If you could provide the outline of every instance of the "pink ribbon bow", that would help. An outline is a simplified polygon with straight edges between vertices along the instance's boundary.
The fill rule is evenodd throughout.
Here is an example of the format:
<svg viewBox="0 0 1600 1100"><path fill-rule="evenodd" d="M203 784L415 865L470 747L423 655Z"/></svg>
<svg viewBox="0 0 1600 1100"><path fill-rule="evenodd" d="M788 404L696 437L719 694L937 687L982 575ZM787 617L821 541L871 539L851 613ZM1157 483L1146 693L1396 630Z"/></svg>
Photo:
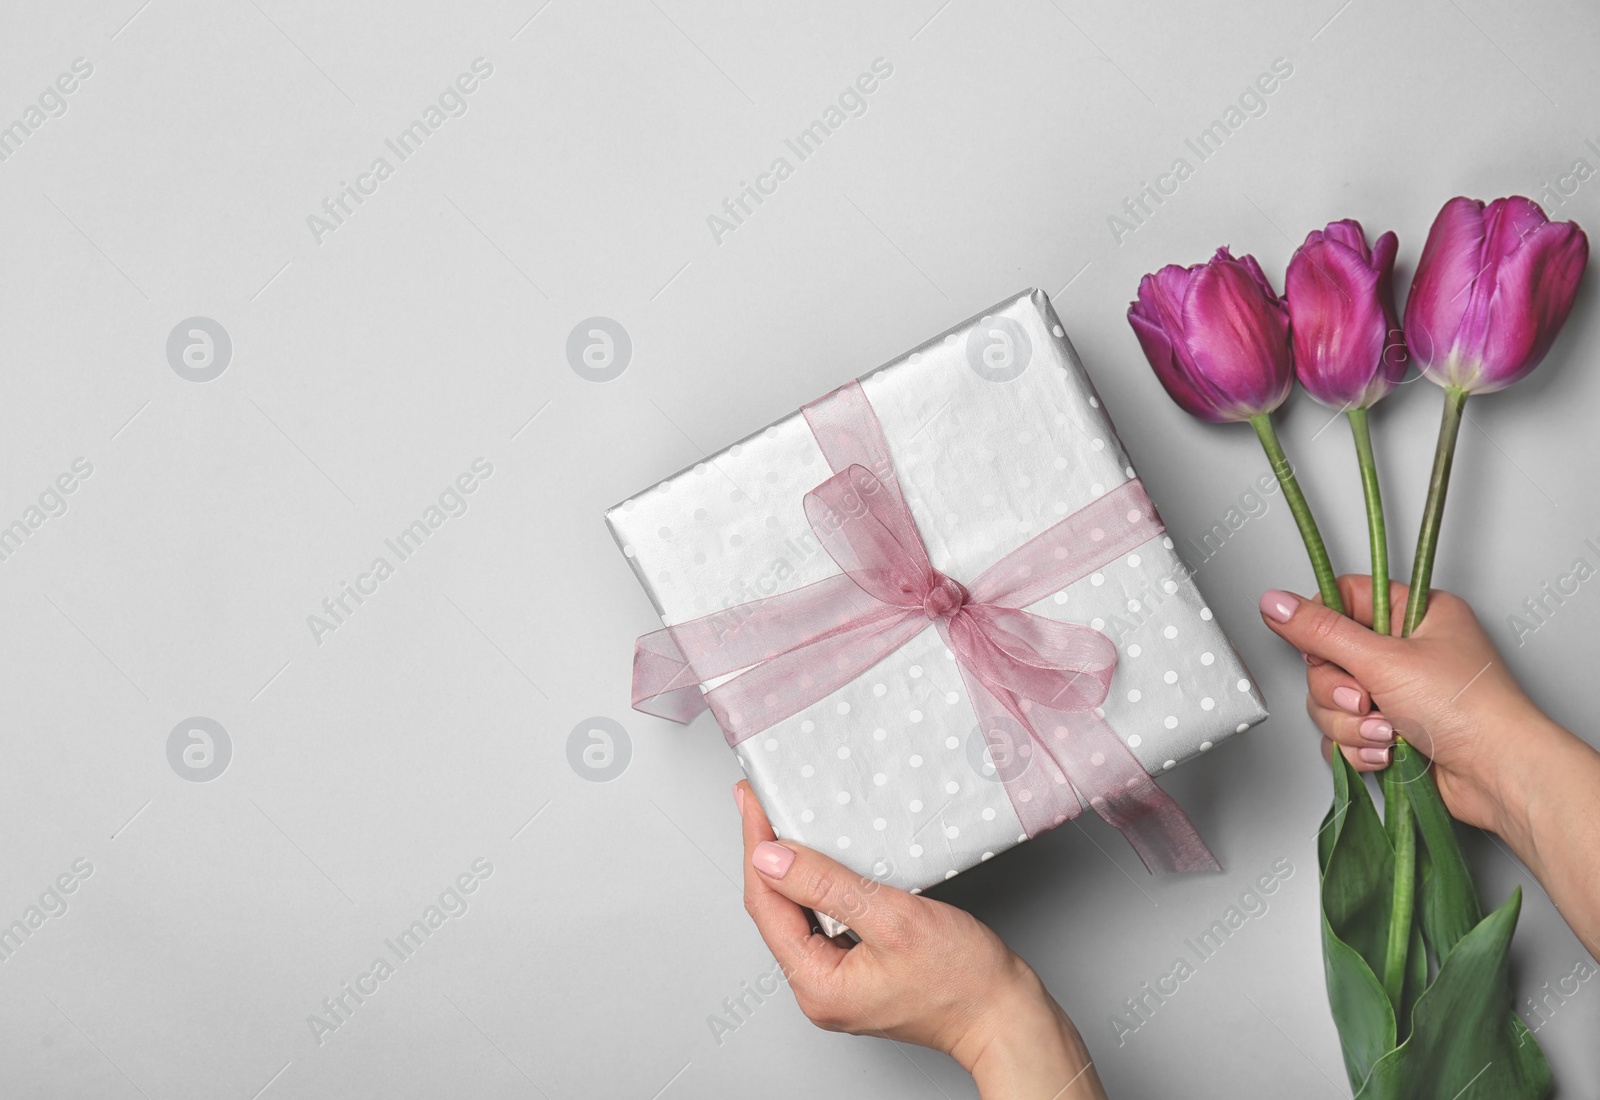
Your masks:
<svg viewBox="0 0 1600 1100"><path fill-rule="evenodd" d="M893 469L880 424L858 382L851 382L802 410L834 474L804 497L810 528L843 573L789 592L742 604L640 637L635 649L633 706L682 723L709 706L732 746L771 727L842 688L934 624L955 658L1000 779L1029 837L1076 817L1084 800L1128 839L1150 871L1221 869L1185 813L1154 781L1096 711L1108 693L1118 654L1111 640L1094 628L1045 618L1022 609L1119 558L1165 530L1140 483L1132 479L1040 533L964 585L933 567ZM699 685L732 676L702 693Z"/></svg>

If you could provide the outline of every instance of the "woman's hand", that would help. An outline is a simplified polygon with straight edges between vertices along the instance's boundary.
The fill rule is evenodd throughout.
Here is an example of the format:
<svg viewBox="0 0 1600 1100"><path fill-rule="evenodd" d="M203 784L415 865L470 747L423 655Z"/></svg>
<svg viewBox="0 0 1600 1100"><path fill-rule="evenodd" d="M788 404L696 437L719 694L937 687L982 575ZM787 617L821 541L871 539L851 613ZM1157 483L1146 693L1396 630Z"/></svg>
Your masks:
<svg viewBox="0 0 1600 1100"><path fill-rule="evenodd" d="M743 822L746 907L782 969L803 1012L815 1025L830 1030L877 1035L944 1051L973 1075L984 1100L1104 1098L1103 1092L1079 1034L1033 972L990 929L960 909L862 877L820 853L790 842L777 843L767 818L746 781L734 787ZM862 942L814 933L802 905L848 925Z"/></svg>
<svg viewBox="0 0 1600 1100"><path fill-rule="evenodd" d="M1527 798L1520 761L1529 755L1530 742L1550 739L1555 728L1517 684L1465 600L1444 591L1431 590L1426 618L1411 638L1398 638L1408 596L1407 587L1391 583L1392 635L1373 633L1371 579L1363 575L1338 579L1349 617L1287 592L1268 591L1259 607L1268 626L1302 651L1307 661L1307 710L1324 735L1324 755L1335 743L1358 771L1376 771L1388 765L1396 731L1433 762L1437 784L1448 809L1458 819L1499 833L1509 826L1504 815Z"/></svg>
<svg viewBox="0 0 1600 1100"><path fill-rule="evenodd" d="M1371 578L1347 575L1338 581L1350 618L1287 592L1268 591L1259 606L1267 626L1302 651L1309 666L1307 709L1322 732L1325 756L1335 744L1357 770L1372 771L1386 766L1396 731L1431 760L1438 788L1448 810L1460 820L1500 834L1532 870L1590 952L1600 957L1600 881L1592 871L1600 862L1600 816L1592 811L1600 796L1600 753L1546 716L1521 689L1465 601L1447 592L1431 590L1426 616L1411 638L1398 637L1408 594L1406 586L1391 584L1392 635L1373 633Z"/></svg>

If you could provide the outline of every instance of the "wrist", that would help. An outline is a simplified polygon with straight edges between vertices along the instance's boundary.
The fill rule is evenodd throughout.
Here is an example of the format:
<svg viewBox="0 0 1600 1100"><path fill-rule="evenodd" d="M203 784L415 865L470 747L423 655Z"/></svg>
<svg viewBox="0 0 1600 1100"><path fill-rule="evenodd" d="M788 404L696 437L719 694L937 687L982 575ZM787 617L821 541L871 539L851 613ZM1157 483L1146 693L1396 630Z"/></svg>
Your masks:
<svg viewBox="0 0 1600 1100"><path fill-rule="evenodd" d="M1537 710L1525 720L1512 725L1510 750L1492 763L1492 775L1483 785L1494 792L1495 818L1489 828L1509 843L1528 862L1534 849L1534 810L1543 791L1547 791L1552 777L1562 774L1569 756L1585 747L1574 735Z"/></svg>
<svg viewBox="0 0 1600 1100"><path fill-rule="evenodd" d="M983 1100L1042 1097L1070 1100L1104 1097L1087 1049L1073 1024L1032 971L1023 965L1023 972L998 995L979 1021L950 1052L974 1079Z"/></svg>

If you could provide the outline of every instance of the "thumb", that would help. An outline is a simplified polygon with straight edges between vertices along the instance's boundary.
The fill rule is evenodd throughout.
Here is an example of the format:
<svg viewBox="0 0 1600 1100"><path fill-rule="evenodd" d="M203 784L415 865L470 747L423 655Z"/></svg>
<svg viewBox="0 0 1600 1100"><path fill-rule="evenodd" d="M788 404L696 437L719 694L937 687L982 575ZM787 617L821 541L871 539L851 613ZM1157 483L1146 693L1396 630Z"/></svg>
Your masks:
<svg viewBox="0 0 1600 1100"><path fill-rule="evenodd" d="M1381 679L1382 671L1394 655L1395 640L1375 633L1352 619L1323 605L1280 590L1270 590L1261 597L1259 609L1269 628L1306 654L1334 663L1365 682Z"/></svg>
<svg viewBox="0 0 1600 1100"><path fill-rule="evenodd" d="M752 852L751 863L772 889L797 904L825 914L853 930L864 942L891 945L900 940L917 919L919 908L926 904L922 899L855 872L819 852L787 841L762 841Z"/></svg>

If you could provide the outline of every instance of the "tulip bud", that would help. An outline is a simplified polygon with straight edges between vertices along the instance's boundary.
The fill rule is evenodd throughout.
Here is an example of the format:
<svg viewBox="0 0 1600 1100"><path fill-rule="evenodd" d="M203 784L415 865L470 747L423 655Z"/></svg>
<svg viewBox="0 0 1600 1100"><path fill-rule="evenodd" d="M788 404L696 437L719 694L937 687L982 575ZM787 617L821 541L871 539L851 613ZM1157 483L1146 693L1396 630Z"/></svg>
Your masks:
<svg viewBox="0 0 1600 1100"><path fill-rule="evenodd" d="M1173 400L1192 415L1213 422L1238 422L1274 410L1287 398L1293 383L1288 313L1252 256L1234 257L1223 246L1208 263L1185 268L1173 264L1141 279L1137 300L1130 305L1127 317L1156 375Z"/></svg>
<svg viewBox="0 0 1600 1100"><path fill-rule="evenodd" d="M1515 195L1487 203L1458 196L1445 204L1433 223L1406 304L1404 327L1407 344L1423 373L1435 383L1471 394L1496 392L1525 376L1544 358L1571 309L1588 259L1588 239L1575 222L1550 222L1536 202Z"/></svg>
<svg viewBox="0 0 1600 1100"><path fill-rule="evenodd" d="M1347 218L1310 233L1289 262L1284 287L1291 321L1295 368L1302 385L1319 402L1342 410L1370 407L1398 386L1407 369L1404 345L1393 301L1392 278L1397 246L1396 234L1386 231L1369 250L1360 223Z"/></svg>

